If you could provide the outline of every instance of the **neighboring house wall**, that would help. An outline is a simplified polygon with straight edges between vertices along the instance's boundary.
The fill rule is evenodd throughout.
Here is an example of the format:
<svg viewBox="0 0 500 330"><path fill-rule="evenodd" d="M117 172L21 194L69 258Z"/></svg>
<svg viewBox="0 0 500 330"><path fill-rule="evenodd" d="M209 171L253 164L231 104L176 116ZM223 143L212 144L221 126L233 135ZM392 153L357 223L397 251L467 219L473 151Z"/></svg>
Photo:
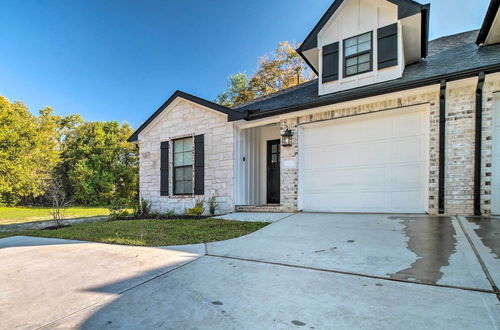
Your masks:
<svg viewBox="0 0 500 330"><path fill-rule="evenodd" d="M215 193L219 204L218 213L231 212L234 208L233 193L234 187L233 183L234 163L234 129L233 124L227 121L227 116L191 102L180 99L174 102L143 131L139 136L140 166L140 196L151 201L153 209L162 212L172 211L182 215L186 209L193 206L197 198L202 198L206 201ZM200 134L204 134L205 140L204 144L205 152L205 196L172 196L173 170L169 171L169 196L160 196L160 142ZM170 147L170 170L172 167L172 147ZM206 204L204 209L208 210Z"/></svg>
<svg viewBox="0 0 500 330"><path fill-rule="evenodd" d="M281 165L286 161L298 164L293 168L283 168L281 176L281 202L283 211L297 211L298 191L298 167L300 166L298 158L298 127L303 124L387 110L419 105L426 105L430 111L429 182L429 214L438 214L439 140L439 85L433 92L422 92L418 90L401 92L401 97L388 96L386 100L351 106L339 107L335 105L324 107L325 111L280 120L282 133L288 126L293 132L293 146L282 148L281 157ZM447 214L473 214L474 182L474 145L475 95L477 82L477 78L447 84L446 126L445 203L445 210ZM493 103L492 93L500 90L500 80L498 75L487 76L484 93L482 172L481 210L483 214L490 214L491 184L491 123Z"/></svg>

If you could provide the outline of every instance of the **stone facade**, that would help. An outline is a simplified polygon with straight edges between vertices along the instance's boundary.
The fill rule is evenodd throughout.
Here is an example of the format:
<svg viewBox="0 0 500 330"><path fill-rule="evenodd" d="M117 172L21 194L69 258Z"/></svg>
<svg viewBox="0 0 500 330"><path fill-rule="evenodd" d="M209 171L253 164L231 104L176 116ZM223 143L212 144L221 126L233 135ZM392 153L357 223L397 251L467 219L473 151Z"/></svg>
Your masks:
<svg viewBox="0 0 500 330"><path fill-rule="evenodd" d="M231 212L234 208L233 196L234 192L234 129L233 124L227 121L227 116L188 101L182 100L173 104L151 123L147 130L143 131L139 136L140 168L140 196L151 201L153 209L160 212L173 211L178 214L183 214L187 208L194 206L195 201L202 198L206 201L213 195L217 196L219 207L216 212L221 213ZM173 171L169 170L169 190L170 196L160 196L160 143L164 141L171 141L175 139L197 135L204 134L205 140L205 196L173 196ZM170 143L169 154L170 170L172 167L172 143ZM206 204L204 209L208 210Z"/></svg>

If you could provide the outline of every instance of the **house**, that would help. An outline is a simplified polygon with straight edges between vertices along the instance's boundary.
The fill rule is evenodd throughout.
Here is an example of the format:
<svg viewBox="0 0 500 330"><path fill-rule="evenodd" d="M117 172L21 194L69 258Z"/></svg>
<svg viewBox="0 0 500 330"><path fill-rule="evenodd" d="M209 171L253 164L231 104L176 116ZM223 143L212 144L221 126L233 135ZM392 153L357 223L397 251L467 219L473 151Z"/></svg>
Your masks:
<svg viewBox="0 0 500 330"><path fill-rule="evenodd" d="M221 213L237 210L332 212L426 213L433 214L500 214L500 35L499 0L492 0L481 29L428 41L430 7L410 0L336 0L312 30L297 51L317 75L317 79L262 98L234 109L227 108L178 90L130 137L130 141L138 144L140 152L140 196L149 200L156 210L183 212L197 200L217 196Z"/></svg>

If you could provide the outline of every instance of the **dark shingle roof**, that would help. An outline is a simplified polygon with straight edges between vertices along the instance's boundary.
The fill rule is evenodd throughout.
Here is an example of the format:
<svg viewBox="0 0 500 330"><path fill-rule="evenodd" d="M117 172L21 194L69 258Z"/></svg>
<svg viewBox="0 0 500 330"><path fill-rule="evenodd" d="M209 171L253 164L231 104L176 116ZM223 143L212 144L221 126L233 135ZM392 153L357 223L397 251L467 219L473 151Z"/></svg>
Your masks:
<svg viewBox="0 0 500 330"><path fill-rule="evenodd" d="M314 107L337 103L369 96L382 94L437 83L442 79L452 79L456 76L468 73L472 75L477 71L487 70L500 71L500 44L483 47L479 47L475 43L479 31L475 30L437 39L429 42L429 56L417 63L407 66L401 78L389 81L338 92L318 97L318 88L317 79L254 101L234 109L243 112L247 110L257 110L261 113L277 110L290 111L296 111Z"/></svg>

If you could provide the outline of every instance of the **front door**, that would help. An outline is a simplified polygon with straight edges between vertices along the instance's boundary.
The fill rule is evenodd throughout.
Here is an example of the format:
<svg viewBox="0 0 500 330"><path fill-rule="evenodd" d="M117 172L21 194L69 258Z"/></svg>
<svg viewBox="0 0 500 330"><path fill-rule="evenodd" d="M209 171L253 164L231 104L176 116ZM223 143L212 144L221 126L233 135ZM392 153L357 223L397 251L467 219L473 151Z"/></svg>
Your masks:
<svg viewBox="0 0 500 330"><path fill-rule="evenodd" d="M280 203L280 139L267 141L267 203L274 204Z"/></svg>

